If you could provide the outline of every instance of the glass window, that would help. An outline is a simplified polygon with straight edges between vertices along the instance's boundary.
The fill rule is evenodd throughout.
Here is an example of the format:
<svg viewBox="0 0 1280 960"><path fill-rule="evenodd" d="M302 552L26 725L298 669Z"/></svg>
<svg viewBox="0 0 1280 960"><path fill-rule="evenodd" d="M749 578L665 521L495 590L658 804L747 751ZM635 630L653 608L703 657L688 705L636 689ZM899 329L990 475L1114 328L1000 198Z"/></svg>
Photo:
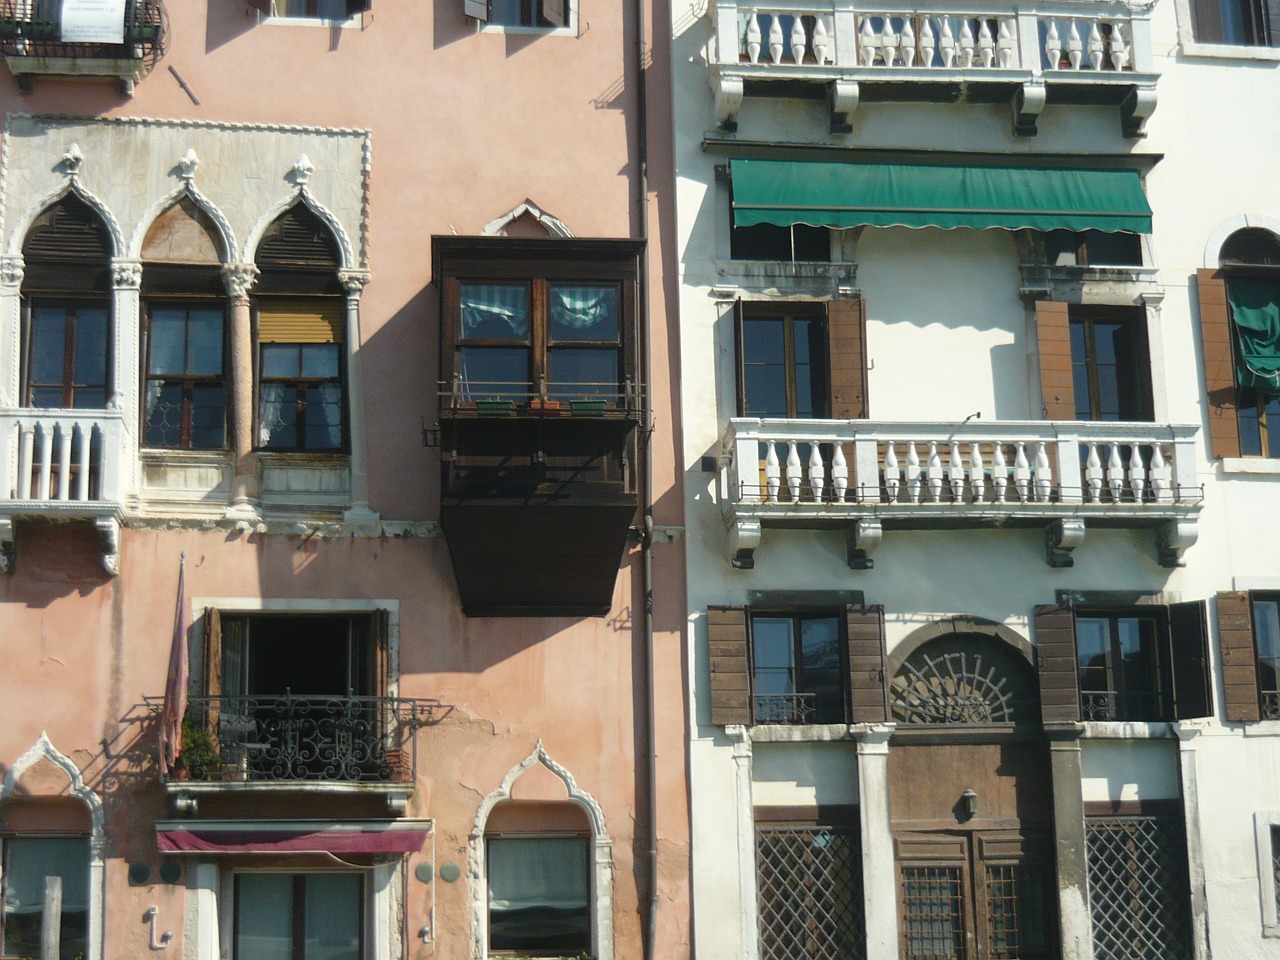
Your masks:
<svg viewBox="0 0 1280 960"><path fill-rule="evenodd" d="M235 960L361 960L363 877L354 873L317 873L300 874L270 873L239 873L235 879Z"/></svg>
<svg viewBox="0 0 1280 960"><path fill-rule="evenodd" d="M89 304L58 304L34 303L29 312L27 388L27 402L34 407L104 409L107 401L109 347L108 343L109 315L106 307Z"/></svg>
<svg viewBox="0 0 1280 960"><path fill-rule="evenodd" d="M1149 421L1153 417L1149 379L1149 363L1145 330L1140 316L1118 317L1073 316L1070 325L1073 379L1076 419L1088 421Z"/></svg>
<svg viewBox="0 0 1280 960"><path fill-rule="evenodd" d="M742 368L742 386L741 409L743 416L787 418L821 418L829 416L829 395L826 322L824 317L759 312L745 308L740 323L740 352Z"/></svg>
<svg viewBox="0 0 1280 960"><path fill-rule="evenodd" d="M845 720L845 689L842 666L840 617L824 614L753 614L752 620L753 704L754 718L757 723L837 723Z"/></svg>
<svg viewBox="0 0 1280 960"><path fill-rule="evenodd" d="M152 447L219 449L226 445L226 393L223 341L224 313L219 306L152 306L149 311L149 330L146 389L145 445Z"/></svg>
<svg viewBox="0 0 1280 960"><path fill-rule="evenodd" d="M291 18L311 18L348 20L347 0L272 0L270 15Z"/></svg>
<svg viewBox="0 0 1280 960"><path fill-rule="evenodd" d="M15 837L3 842L3 874L0 890L3 896L3 948L0 953L4 957L38 957L41 952L41 931L44 902L45 876L59 876L62 880L62 909L60 933L60 956L68 960L84 956L87 942L88 902L89 842L87 838Z"/></svg>
<svg viewBox="0 0 1280 960"><path fill-rule="evenodd" d="M260 344L259 447L268 450L341 450L344 443L344 396L341 375L340 343L276 343Z"/></svg>
<svg viewBox="0 0 1280 960"><path fill-rule="evenodd" d="M489 945L491 950L514 951L527 956L571 956L589 953L591 946L588 840L583 837L541 836L537 837L492 837L487 843L489 894Z"/></svg>
<svg viewBox="0 0 1280 960"><path fill-rule="evenodd" d="M1080 614L1076 620L1077 649L1082 718L1088 720L1131 721L1154 721L1166 719L1169 705L1165 696L1159 647L1162 625L1155 616Z"/></svg>

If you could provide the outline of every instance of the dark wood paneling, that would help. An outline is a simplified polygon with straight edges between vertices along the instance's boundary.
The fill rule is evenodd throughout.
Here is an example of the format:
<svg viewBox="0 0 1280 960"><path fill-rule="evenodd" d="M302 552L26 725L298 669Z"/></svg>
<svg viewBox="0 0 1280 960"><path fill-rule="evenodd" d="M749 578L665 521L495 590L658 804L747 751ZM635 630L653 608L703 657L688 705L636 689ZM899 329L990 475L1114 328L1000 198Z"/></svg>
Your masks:
<svg viewBox="0 0 1280 960"><path fill-rule="evenodd" d="M1034 613L1037 662L1040 679L1042 720L1047 723L1078 721L1080 716L1074 612L1069 605L1037 605Z"/></svg>
<svg viewBox="0 0 1280 960"><path fill-rule="evenodd" d="M707 611L708 642L716 649L710 659L711 721L713 725L749 724L752 720L750 703L748 617L746 608L741 606L711 606Z"/></svg>
<svg viewBox="0 0 1280 960"><path fill-rule="evenodd" d="M1040 301L1035 304L1042 399L1042 416L1049 420L1074 420L1076 415L1073 380L1068 305L1060 302Z"/></svg>
<svg viewBox="0 0 1280 960"><path fill-rule="evenodd" d="M1224 714L1227 721L1248 722L1260 720L1256 651L1252 620L1251 601L1248 592L1219 592L1216 598L1217 628L1224 672Z"/></svg>
<svg viewBox="0 0 1280 960"><path fill-rule="evenodd" d="M977 827L992 821L1043 820L1051 818L1052 804L1048 749L1044 741L1000 743L912 744L894 740L888 752L892 818L895 824L951 822L968 827ZM978 797L978 815L970 822L957 817L957 805L966 789L973 789Z"/></svg>
<svg viewBox="0 0 1280 960"><path fill-rule="evenodd" d="M865 315L865 302L860 299L831 300L826 304L830 360L831 414L833 419L863 419L868 417L867 358Z"/></svg>
<svg viewBox="0 0 1280 960"><path fill-rule="evenodd" d="M885 722L888 718L886 694L885 668L884 609L882 605L847 605L846 610L846 622L850 684L851 721L855 723L870 723Z"/></svg>
<svg viewBox="0 0 1280 960"><path fill-rule="evenodd" d="M856 826L860 824L859 806L854 805L820 805L815 807L797 806L756 806L753 811L756 826Z"/></svg>
<svg viewBox="0 0 1280 960"><path fill-rule="evenodd" d="M1207 627L1204 601L1173 604L1169 606L1169 626L1175 714L1175 719L1188 719L1211 716L1213 712L1209 680Z"/></svg>
<svg viewBox="0 0 1280 960"><path fill-rule="evenodd" d="M1197 270L1197 284L1204 363L1204 375L1209 405L1210 447L1211 455L1216 458L1240 456L1240 442L1237 415L1237 395L1230 324L1225 280L1218 271L1210 269Z"/></svg>

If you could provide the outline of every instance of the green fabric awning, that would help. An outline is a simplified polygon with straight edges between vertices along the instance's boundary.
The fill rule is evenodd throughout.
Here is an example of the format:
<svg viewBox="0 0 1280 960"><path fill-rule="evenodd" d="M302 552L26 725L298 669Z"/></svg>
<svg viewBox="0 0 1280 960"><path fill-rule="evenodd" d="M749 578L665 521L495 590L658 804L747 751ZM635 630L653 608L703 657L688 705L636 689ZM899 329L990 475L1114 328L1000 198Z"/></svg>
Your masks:
<svg viewBox="0 0 1280 960"><path fill-rule="evenodd" d="M1268 279L1233 278L1228 281L1228 295L1237 336L1236 353L1238 383L1242 386L1256 388L1270 395L1280 395L1280 281Z"/></svg>
<svg viewBox="0 0 1280 960"><path fill-rule="evenodd" d="M1151 233L1151 214L1137 171L1124 169L1087 169L813 162L733 159L731 163L734 224L739 227L804 224L844 229L860 225L989 229L993 228Z"/></svg>

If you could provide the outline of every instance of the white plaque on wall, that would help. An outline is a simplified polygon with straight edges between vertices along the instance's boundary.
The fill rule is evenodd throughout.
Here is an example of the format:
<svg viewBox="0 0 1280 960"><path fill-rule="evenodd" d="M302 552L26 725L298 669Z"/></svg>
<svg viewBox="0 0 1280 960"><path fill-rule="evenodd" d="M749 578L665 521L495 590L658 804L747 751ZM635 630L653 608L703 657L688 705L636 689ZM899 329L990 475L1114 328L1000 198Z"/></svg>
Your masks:
<svg viewBox="0 0 1280 960"><path fill-rule="evenodd" d="M119 44L124 42L124 17L126 0L62 0L61 39L66 42L83 42Z"/></svg>

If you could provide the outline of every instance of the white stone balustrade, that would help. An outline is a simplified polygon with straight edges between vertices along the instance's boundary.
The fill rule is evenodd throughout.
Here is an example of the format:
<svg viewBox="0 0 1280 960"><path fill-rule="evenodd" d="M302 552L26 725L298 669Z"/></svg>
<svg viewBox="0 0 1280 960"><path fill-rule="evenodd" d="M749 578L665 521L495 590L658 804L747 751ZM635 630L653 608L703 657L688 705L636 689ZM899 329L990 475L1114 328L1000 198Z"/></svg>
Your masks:
<svg viewBox="0 0 1280 960"><path fill-rule="evenodd" d="M125 431L122 416L114 412L24 410L0 412L0 479L4 484L0 504L0 510L12 512L12 500L31 505L48 505L62 508L60 514L74 513L76 505L102 504L119 509L122 503L123 465Z"/></svg>

